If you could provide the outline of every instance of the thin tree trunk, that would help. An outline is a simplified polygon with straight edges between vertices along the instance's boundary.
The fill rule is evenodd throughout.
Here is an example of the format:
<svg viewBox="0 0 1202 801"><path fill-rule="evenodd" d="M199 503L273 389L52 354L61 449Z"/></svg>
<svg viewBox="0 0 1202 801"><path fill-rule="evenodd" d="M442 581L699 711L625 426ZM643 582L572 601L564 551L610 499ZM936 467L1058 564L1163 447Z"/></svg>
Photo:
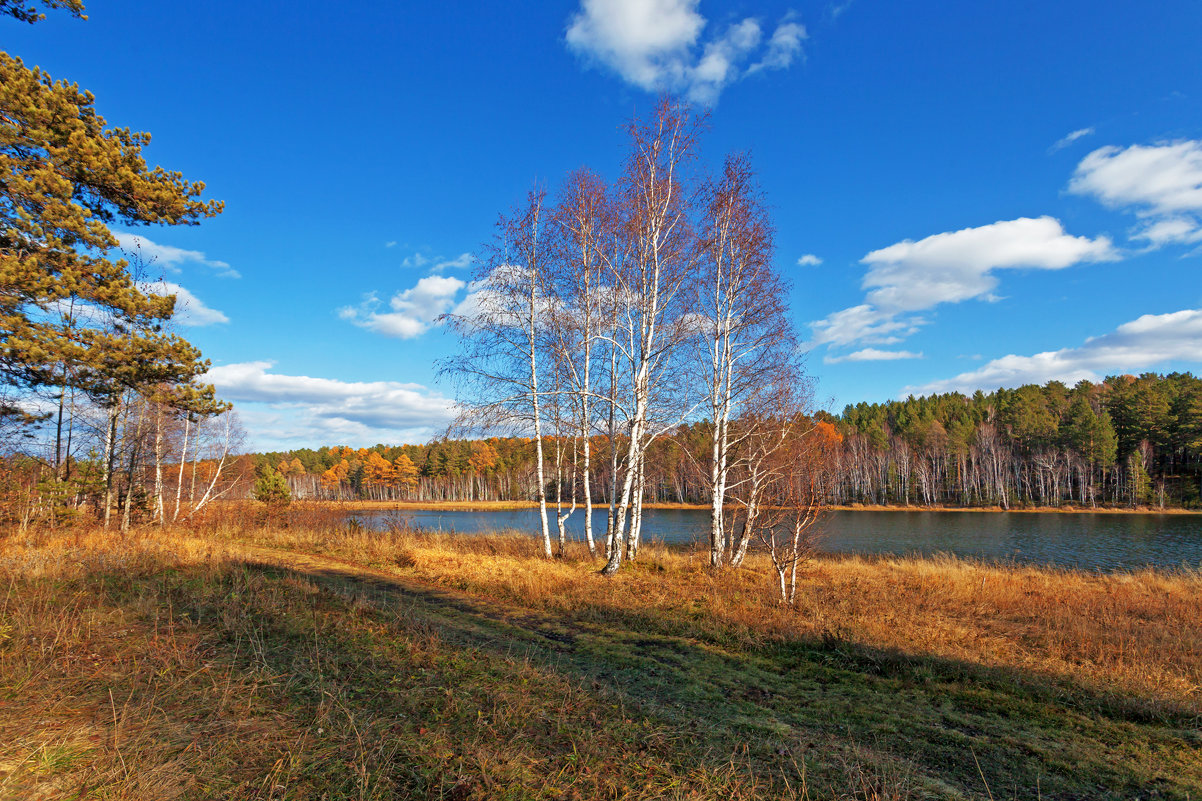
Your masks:
<svg viewBox="0 0 1202 801"><path fill-rule="evenodd" d="M642 442L646 411L646 396L644 390L646 381L645 366L635 379L635 413L631 423L630 440L628 444L624 479L614 527L613 540L608 562L601 572L605 575L613 575L620 567L624 544L625 526L628 512L630 507Z"/></svg>
<svg viewBox="0 0 1202 801"><path fill-rule="evenodd" d="M592 518L593 514L593 507L592 490L590 474L591 467L590 456L590 437L586 428L583 445L583 471L582 478L585 507L585 537L590 556L594 558L598 555L594 539Z"/></svg>
<svg viewBox="0 0 1202 801"><path fill-rule="evenodd" d="M173 522L178 519L181 504L184 470L186 462L186 456L190 427L190 415L186 414L183 417L185 422L181 450L176 492L174 512L173 513Z"/></svg>
<svg viewBox="0 0 1202 801"><path fill-rule="evenodd" d="M618 454L616 430L616 377L617 373L616 364L616 347L611 352L611 398L609 406L609 430L610 470L607 518L606 543L606 550L605 554L607 561L611 556L614 545L614 535L616 528L616 516L618 485Z"/></svg>
<svg viewBox="0 0 1202 801"><path fill-rule="evenodd" d="M74 389L72 386L68 417L68 426L66 444L64 456L64 470L63 481L70 479L73 427L75 416L74 394Z"/></svg>
<svg viewBox="0 0 1202 801"><path fill-rule="evenodd" d="M641 544L641 533L643 518L643 508L645 500L646 490L645 464L646 456L645 449L641 449L638 470L636 477L636 490L634 496L630 534L627 545L628 559L632 561L637 558L638 551Z"/></svg>
<svg viewBox="0 0 1202 801"><path fill-rule="evenodd" d="M120 402L119 397L109 411L108 423L106 429L104 460L105 499L103 516L105 529L109 528L111 519L114 466L115 462L117 425L120 411Z"/></svg>
<svg viewBox="0 0 1202 801"><path fill-rule="evenodd" d="M127 473L125 501L121 526L121 531L129 531L132 517L131 512L134 483L134 475L137 464L141 442L144 431L146 405L144 401L139 408L138 422L135 431L135 436L130 451Z"/></svg>
<svg viewBox="0 0 1202 801"><path fill-rule="evenodd" d="M163 496L163 469L162 465L163 447L162 408L156 404L155 423L155 490L156 516L161 528L166 525L165 512L165 506Z"/></svg>

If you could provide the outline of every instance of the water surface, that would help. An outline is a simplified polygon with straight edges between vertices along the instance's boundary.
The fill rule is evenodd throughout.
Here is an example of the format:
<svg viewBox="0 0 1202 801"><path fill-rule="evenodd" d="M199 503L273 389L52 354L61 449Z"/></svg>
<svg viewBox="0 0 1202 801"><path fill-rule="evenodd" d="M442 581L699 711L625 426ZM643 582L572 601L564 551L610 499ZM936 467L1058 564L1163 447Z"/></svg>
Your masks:
<svg viewBox="0 0 1202 801"><path fill-rule="evenodd" d="M897 555L946 553L990 561L1029 563L1107 572L1147 567L1196 569L1202 566L1202 515L982 512L878 511L836 511L826 513L817 528L818 548L823 552ZM383 528L391 520L425 528L470 534L508 529L525 530L537 535L540 526L535 508L505 511L441 511L437 510L361 512L353 515L366 525ZM708 510L648 510L644 511L644 538L671 543L702 542L708 536ZM567 525L574 539L583 539L583 511L578 511ZM594 512L594 532L605 532L605 510ZM553 537L555 530L553 513L550 519Z"/></svg>

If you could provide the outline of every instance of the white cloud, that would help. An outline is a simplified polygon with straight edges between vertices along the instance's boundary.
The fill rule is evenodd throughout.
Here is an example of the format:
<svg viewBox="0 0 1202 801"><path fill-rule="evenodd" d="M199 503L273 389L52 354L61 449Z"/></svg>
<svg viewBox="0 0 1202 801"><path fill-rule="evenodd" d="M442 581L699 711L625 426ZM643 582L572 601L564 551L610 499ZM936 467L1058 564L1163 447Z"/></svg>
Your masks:
<svg viewBox="0 0 1202 801"><path fill-rule="evenodd" d="M997 270L1022 268L1056 270L1081 263L1116 259L1117 254L1107 236L1093 239L1068 235L1058 220L1048 216L1036 218L1023 218L933 235L918 241L906 240L869 253L860 262L869 266L861 285L867 290L864 303L811 323L815 333L815 342L845 345L855 342L886 344L915 331L924 321L906 315L942 304L979 298L993 301L999 281Z"/></svg>
<svg viewBox="0 0 1202 801"><path fill-rule="evenodd" d="M1150 221L1132 234L1132 239L1139 240L1146 240L1151 248L1158 248L1170 244L1189 244L1202 241L1202 228L1194 219L1184 217L1168 217Z"/></svg>
<svg viewBox="0 0 1202 801"><path fill-rule="evenodd" d="M486 275L468 284L465 295L449 313L462 323L471 326L487 324L491 326L524 328L527 323L529 299L523 300L529 290L529 273L526 268L513 264L503 264L495 267ZM535 306L536 320L540 326L560 315L572 313L570 309L556 298L547 295L540 290L536 293ZM611 286L597 286L594 291L600 296L609 295L615 291Z"/></svg>
<svg viewBox="0 0 1202 801"><path fill-rule="evenodd" d="M1117 255L1108 238L1073 237L1067 234L1058 220L1045 216L1038 218L1024 218L930 236L916 242L907 240L867 254L861 261L871 266L861 285L869 289L866 299L878 308L911 312L941 304L989 295L999 282L994 270L1012 268L1061 269L1078 263L1115 259Z"/></svg>
<svg viewBox="0 0 1202 801"><path fill-rule="evenodd" d="M494 306L488 287L489 279L480 279L470 283L467 287L467 291L463 299L458 302L450 312L453 316L467 320L474 320L485 311L485 306Z"/></svg>
<svg viewBox="0 0 1202 801"><path fill-rule="evenodd" d="M768 43L765 53L759 62L750 66L747 72L751 73L767 69L787 69L802 51L802 43L807 37L806 29L799 23L789 21L788 17L777 27Z"/></svg>
<svg viewBox="0 0 1202 801"><path fill-rule="evenodd" d="M659 89L666 76L682 71L689 48L694 45L707 22L696 10L697 0L583 0L580 12L574 16L566 34L568 45L577 51L597 59L614 69L627 81L648 90Z"/></svg>
<svg viewBox="0 0 1202 801"><path fill-rule="evenodd" d="M1049 153L1055 153L1069 146L1081 138L1093 135L1096 132L1093 126L1073 131L1062 138L1052 145L1049 149Z"/></svg>
<svg viewBox="0 0 1202 801"><path fill-rule="evenodd" d="M397 241L393 240L394 241L389 241L384 244L385 249L386 248L392 248L396 246L398 244Z"/></svg>
<svg viewBox="0 0 1202 801"><path fill-rule="evenodd" d="M887 361L915 359L922 359L924 354L907 351L890 351L873 348L867 348L841 356L824 356L824 363L829 364L844 362Z"/></svg>
<svg viewBox="0 0 1202 801"><path fill-rule="evenodd" d="M203 380L214 385L223 399L253 405L239 408L259 447L263 441L293 441L317 445L335 443L418 442L427 440L449 424L456 412L452 401L420 384L389 381L347 382L332 379L271 373L272 361L256 361L212 367Z"/></svg>
<svg viewBox="0 0 1202 801"><path fill-rule="evenodd" d="M414 252L413 254L404 258L401 264L402 268L428 268L429 272L440 272L446 269L459 269L469 267L475 259L471 253L462 253L454 258L432 257L419 252Z"/></svg>
<svg viewBox="0 0 1202 801"><path fill-rule="evenodd" d="M706 105L714 105L724 87L739 77L743 65L751 52L758 47L762 34L758 21L749 18L732 26L719 38L706 44L699 60L688 74L689 85L687 92L691 101Z"/></svg>
<svg viewBox="0 0 1202 801"><path fill-rule="evenodd" d="M823 259L813 254L806 253L797 260L797 266L817 266L823 264Z"/></svg>
<svg viewBox="0 0 1202 801"><path fill-rule="evenodd" d="M174 295L176 299L173 318L180 326L199 327L220 323L228 323L229 319L223 312L209 307L191 292L177 283L162 281L142 283L141 290L149 294L164 295Z"/></svg>
<svg viewBox="0 0 1202 801"><path fill-rule="evenodd" d="M920 318L898 320L891 314L877 309L867 304L862 304L833 313L822 319L810 323L813 333L812 344L848 345L855 342L878 344L894 344L917 331L925 321Z"/></svg>
<svg viewBox="0 0 1202 801"><path fill-rule="evenodd" d="M844 2L834 3L828 6L828 11L831 18L836 20L853 5L854 0L845 0Z"/></svg>
<svg viewBox="0 0 1202 801"><path fill-rule="evenodd" d="M977 370L917 387L908 387L903 391L922 394L956 391L967 392L1059 380L1071 385L1082 379L1097 381L1104 375L1120 371L1135 372L1147 370L1169 361L1202 362L1202 309L1187 310L1158 315L1145 315L1121 325L1113 332L1089 339L1081 346L1040 353L1030 356L1009 355L991 361Z"/></svg>
<svg viewBox="0 0 1202 801"><path fill-rule="evenodd" d="M174 273L179 273L182 265L188 263L200 264L214 271L219 277L240 278L240 273L225 262L207 259L203 252L183 249L156 243L143 236L125 232L114 232L120 247L130 258L140 259L148 265L158 265Z"/></svg>
<svg viewBox="0 0 1202 801"><path fill-rule="evenodd" d="M419 336L435 324L440 315L451 309L459 292L468 284L462 280L449 276L431 275L420 279L414 287L397 293L389 301L387 311L380 311L380 302L373 292L358 306L342 307L338 312L340 317L358 326L392 337L407 339Z"/></svg>
<svg viewBox="0 0 1202 801"><path fill-rule="evenodd" d="M1136 145L1123 149L1113 146L1100 148L1090 153L1080 162L1069 185L1070 191L1093 196L1110 207L1142 206L1156 215L1202 210L1202 141L1189 140L1151 146Z"/></svg>
<svg viewBox="0 0 1202 801"><path fill-rule="evenodd" d="M432 272L439 272L445 269L463 269L469 267L474 260L472 254L466 252L461 254L453 259L445 260L436 263L431 269Z"/></svg>
<svg viewBox="0 0 1202 801"><path fill-rule="evenodd" d="M701 36L708 22L697 10L699 0L582 0L580 9L571 20L565 36L568 46L580 55L612 69L627 82L646 90L683 92L695 103L714 104L723 88L747 74L763 70L787 68L799 53L806 34L804 27L787 16L776 29L766 45L762 45L763 33L758 19L747 17L704 41ZM744 66L758 51L761 59L748 67Z"/></svg>
<svg viewBox="0 0 1202 801"><path fill-rule="evenodd" d="M1148 146L1136 145L1125 148L1106 146L1091 152L1079 163L1069 184L1070 192L1090 196L1112 208L1130 208L1144 221L1131 238L1146 240L1153 248L1172 243L1192 243L1202 238L1202 140L1183 140Z"/></svg>

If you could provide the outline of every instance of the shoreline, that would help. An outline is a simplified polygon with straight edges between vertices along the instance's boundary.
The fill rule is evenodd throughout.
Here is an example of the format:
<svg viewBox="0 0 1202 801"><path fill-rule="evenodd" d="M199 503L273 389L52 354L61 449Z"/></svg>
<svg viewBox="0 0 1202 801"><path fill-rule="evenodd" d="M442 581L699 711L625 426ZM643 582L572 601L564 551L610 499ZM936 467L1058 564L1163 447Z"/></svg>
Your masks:
<svg viewBox="0 0 1202 801"><path fill-rule="evenodd" d="M823 507L823 511L880 512L994 513L1093 514L1162 515L1202 515L1202 510L1178 508L1159 509L1147 507L1128 508L1102 507L1095 508L1074 506L1054 507L1029 507L1005 509L999 506L979 507L961 507L905 505L869 505L851 504ZM301 503L343 507L353 510L372 511L515 511L538 508L537 502L529 501L373 501L369 500L331 501L296 499ZM707 504L660 503L646 503L643 508L655 510L692 510L705 511L711 507ZM595 510L605 509L607 505L597 504ZM548 511L553 510L555 505L548 503ZM576 509L583 512L583 503Z"/></svg>

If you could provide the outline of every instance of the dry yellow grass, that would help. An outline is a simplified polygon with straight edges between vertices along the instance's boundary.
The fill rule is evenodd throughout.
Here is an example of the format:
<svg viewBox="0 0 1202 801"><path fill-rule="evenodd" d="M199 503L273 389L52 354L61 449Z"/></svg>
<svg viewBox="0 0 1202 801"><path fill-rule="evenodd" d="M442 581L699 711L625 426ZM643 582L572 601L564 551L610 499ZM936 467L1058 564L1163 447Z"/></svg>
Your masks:
<svg viewBox="0 0 1202 801"><path fill-rule="evenodd" d="M186 798L304 799L667 798L765 798L777 790L731 760L704 760L680 746L671 728L590 696L577 678L542 668L519 656L493 654L444 640L434 625L325 590L300 573L268 569L258 561L263 551L182 530L129 533L92 531L0 537L0 578L8 589L0 606L0 799L112 798L139 801Z"/></svg>
<svg viewBox="0 0 1202 801"><path fill-rule="evenodd" d="M1130 798L1152 786L1165 798L1196 798L1202 785L1202 628L1202 574L1152 571L1113 575L987 565L955 559L817 558L804 571L795 609L777 603L768 565L756 556L744 570L712 574L703 553L655 545L610 580L578 545L567 559L543 560L536 540L522 536L459 537L406 530L379 532L346 526L339 512L311 505L268 521L246 509L191 528L121 534L87 531L0 537L0 580L8 588L0 607L0 797L58 798L95 791L108 797L383 798L401 792L428 798L590 797Z"/></svg>
<svg viewBox="0 0 1202 801"><path fill-rule="evenodd" d="M0 541L0 575L7 590L0 605L0 799L118 798L151 799L204 796L217 788L246 796L271 785L275 759L306 738L304 728L265 707L262 696L280 677L261 670L248 671L218 656L197 625L154 592L142 592L140 578L160 574L167 568L199 568L213 576L227 563L225 546L184 536L171 537L135 532L127 536L95 531L35 534ZM122 603L110 603L112 595L124 596Z"/></svg>
<svg viewBox="0 0 1202 801"><path fill-rule="evenodd" d="M796 609L778 604L766 559L753 555L744 569L715 575L706 567L707 554L662 545L644 548L635 567L608 581L596 575L597 568L580 546L571 560L544 560L534 539L520 536L461 537L427 532L307 531L263 530L256 537L275 546L321 552L372 565L405 565L407 573L429 582L549 610L605 615L636 610L650 618L679 621L704 608L706 627L720 627L754 641L837 636L865 646L918 656L935 656L1085 682L1096 690L1138 697L1154 705L1167 705L1202 716L1202 573L1147 570L1103 575L1036 567L998 566L954 558L884 558L820 556L810 562L800 579Z"/></svg>

